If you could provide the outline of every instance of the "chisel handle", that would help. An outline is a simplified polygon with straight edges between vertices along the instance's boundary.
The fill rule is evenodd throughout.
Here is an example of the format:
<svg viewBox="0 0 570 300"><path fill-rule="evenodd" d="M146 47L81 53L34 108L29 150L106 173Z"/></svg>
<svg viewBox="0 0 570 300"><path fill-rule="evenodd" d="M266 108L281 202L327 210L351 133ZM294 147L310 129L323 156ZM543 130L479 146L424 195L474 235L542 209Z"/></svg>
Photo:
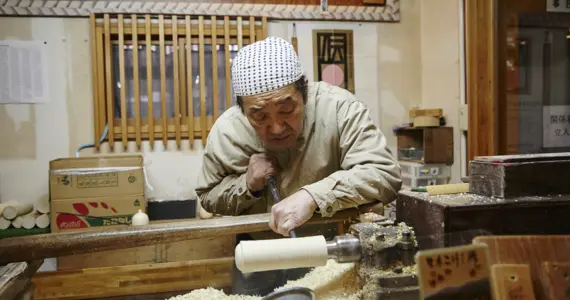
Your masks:
<svg viewBox="0 0 570 300"><path fill-rule="evenodd" d="M275 202L276 203L280 202L280 197L278 193L275 177L274 179L273 175L269 175L266 177L266 181L269 186ZM289 233L290 237L295 238L296 238L296 234L294 230L291 230Z"/></svg>

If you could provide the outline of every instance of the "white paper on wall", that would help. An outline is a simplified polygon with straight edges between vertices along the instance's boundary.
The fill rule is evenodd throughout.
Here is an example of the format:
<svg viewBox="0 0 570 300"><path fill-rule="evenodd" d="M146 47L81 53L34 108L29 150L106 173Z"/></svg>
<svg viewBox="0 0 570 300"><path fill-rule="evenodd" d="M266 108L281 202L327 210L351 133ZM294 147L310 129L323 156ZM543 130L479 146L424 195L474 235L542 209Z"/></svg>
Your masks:
<svg viewBox="0 0 570 300"><path fill-rule="evenodd" d="M554 105L552 106L543 106L543 147L547 148L556 147L570 147L570 105Z"/></svg>
<svg viewBox="0 0 570 300"><path fill-rule="evenodd" d="M5 40L0 42L0 104L48 103L47 65L47 45L42 41L13 41Z"/></svg>
<svg viewBox="0 0 570 300"><path fill-rule="evenodd" d="M547 12L562 12L569 13L570 11L570 0L547 0L546 3L546 8Z"/></svg>

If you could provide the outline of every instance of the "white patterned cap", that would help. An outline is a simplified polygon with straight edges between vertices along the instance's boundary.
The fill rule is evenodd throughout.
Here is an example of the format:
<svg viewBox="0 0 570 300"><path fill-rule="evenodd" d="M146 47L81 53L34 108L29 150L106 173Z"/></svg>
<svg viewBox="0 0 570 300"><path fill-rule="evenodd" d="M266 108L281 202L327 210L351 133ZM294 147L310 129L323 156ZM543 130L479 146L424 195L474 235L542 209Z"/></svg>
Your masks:
<svg viewBox="0 0 570 300"><path fill-rule="evenodd" d="M241 49L233 61L231 69L233 88L236 96L248 96L273 91L295 82L302 77L303 73L301 65L297 55L292 45L285 40L277 37L270 37L260 41L256 42Z"/></svg>

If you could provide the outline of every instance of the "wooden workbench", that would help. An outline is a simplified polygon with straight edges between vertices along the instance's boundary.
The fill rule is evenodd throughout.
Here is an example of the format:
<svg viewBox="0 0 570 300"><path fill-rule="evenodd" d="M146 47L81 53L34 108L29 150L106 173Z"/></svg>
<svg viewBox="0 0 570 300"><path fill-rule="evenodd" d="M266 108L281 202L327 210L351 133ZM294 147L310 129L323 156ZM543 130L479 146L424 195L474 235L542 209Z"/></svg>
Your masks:
<svg viewBox="0 0 570 300"><path fill-rule="evenodd" d="M236 234L269 231L269 214L248 215L250 216L222 217L204 220L188 220L156 223L138 227L127 227L101 231L84 231L64 232L0 239L0 263L9 263L56 257L66 257L66 270L37 273L32 279L36 286L35 299L100 299L113 297L150 294L169 292L182 292L207 287L222 288L230 286L234 261L233 254L234 247L233 238ZM332 224L348 227L352 222L356 222L359 214L370 211L370 206L341 211L329 218L315 216L305 225ZM219 249L204 256L198 253L186 253L182 255L171 255L172 250L191 246L193 252L197 247L203 250L217 241L230 249ZM108 262L96 262L106 259L108 254L118 257L123 254L131 256L120 265L115 265ZM142 257L136 255L141 253L152 254Z"/></svg>

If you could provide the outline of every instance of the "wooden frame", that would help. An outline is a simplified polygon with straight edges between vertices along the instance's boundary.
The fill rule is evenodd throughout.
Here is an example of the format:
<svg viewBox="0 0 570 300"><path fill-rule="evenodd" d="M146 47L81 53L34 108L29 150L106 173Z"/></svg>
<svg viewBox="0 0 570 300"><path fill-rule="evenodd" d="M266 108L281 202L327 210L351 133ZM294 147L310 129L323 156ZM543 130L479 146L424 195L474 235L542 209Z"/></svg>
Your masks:
<svg viewBox="0 0 570 300"><path fill-rule="evenodd" d="M343 30L327 29L323 30L317 29L313 31L313 42L314 72L315 80L320 81L327 81L322 78L322 65L329 65L343 66L344 76L343 83L338 86L348 90L352 93L355 93L354 72L354 53L353 30Z"/></svg>
<svg viewBox="0 0 570 300"><path fill-rule="evenodd" d="M167 5L162 1L150 0L144 1L144 5L133 1L128 2L113 0L85 1L79 0L61 1L55 6L51 0L34 0L33 2L27 1L0 1L0 15L15 16L35 16L88 17L93 12L114 14L118 13L129 14L135 13L144 14L161 14L166 12L179 15L194 15L205 14L219 16L229 15L240 16L270 17L274 19L289 20L316 20L339 21L374 22L400 22L400 0L365 0L343 0L328 0L327 13L320 13L320 0L290 0L286 1L260 0L247 0L243 1L221 0L210 1L194 0L180 0Z"/></svg>
<svg viewBox="0 0 570 300"><path fill-rule="evenodd" d="M496 45L497 41L495 24L496 0L474 0L465 2L466 58L466 69L467 103L469 107L468 114L468 160L472 160L474 156L489 155L496 155L498 150L497 105L498 90L496 54Z"/></svg>
<svg viewBox="0 0 570 300"><path fill-rule="evenodd" d="M200 138L205 146L208 132L219 115L218 74L217 66L221 63L225 64L225 74L226 108L231 104L231 90L229 76L230 47L225 47L225 58L222 62L217 59L217 45L238 45L242 47L267 36L267 17L231 18L227 16L218 17L162 15L114 15L106 14L90 16L92 44L93 87L95 139L99 141L108 123L108 140L112 150L115 141L121 141L123 148L130 141L135 141L139 150L143 140L148 140L152 147L156 138L162 140L165 146L169 139L175 139L179 148L183 139L189 139L191 146L194 138ZM146 78L153 78L152 73L151 47L159 47L160 83L160 117L153 117L154 110L152 80L145 86L139 85L139 47L132 47L133 57L134 102L135 117L128 117L125 89L119 89L119 95L115 95L113 72L114 64L111 49L112 44L118 44L119 49L124 49L125 45L146 45ZM194 117L193 113L191 48L193 44L199 46L199 78L206 78L206 68L212 68L213 95L207 96L205 80L200 80L200 117ZM166 46L173 47L173 106L174 116L167 116L167 108L166 81ZM118 53L119 83L121 87L126 86L124 50ZM148 98L148 116L141 117L140 89L146 89ZM210 66L205 59L205 45L211 45L213 55ZM211 103L214 109L211 115L207 115L206 106ZM118 102L121 108L119 113L114 113ZM100 148L100 142L95 147Z"/></svg>
<svg viewBox="0 0 570 300"><path fill-rule="evenodd" d="M516 50L509 52L507 43L508 39L518 40L518 16L522 13L534 13L546 12L546 0L474 0L465 2L465 12L467 71L467 100L469 107L468 146L468 159L472 160L474 156L512 154L518 153L519 128L518 103L518 91L509 91L507 83L507 70L506 62L509 56L518 55Z"/></svg>

